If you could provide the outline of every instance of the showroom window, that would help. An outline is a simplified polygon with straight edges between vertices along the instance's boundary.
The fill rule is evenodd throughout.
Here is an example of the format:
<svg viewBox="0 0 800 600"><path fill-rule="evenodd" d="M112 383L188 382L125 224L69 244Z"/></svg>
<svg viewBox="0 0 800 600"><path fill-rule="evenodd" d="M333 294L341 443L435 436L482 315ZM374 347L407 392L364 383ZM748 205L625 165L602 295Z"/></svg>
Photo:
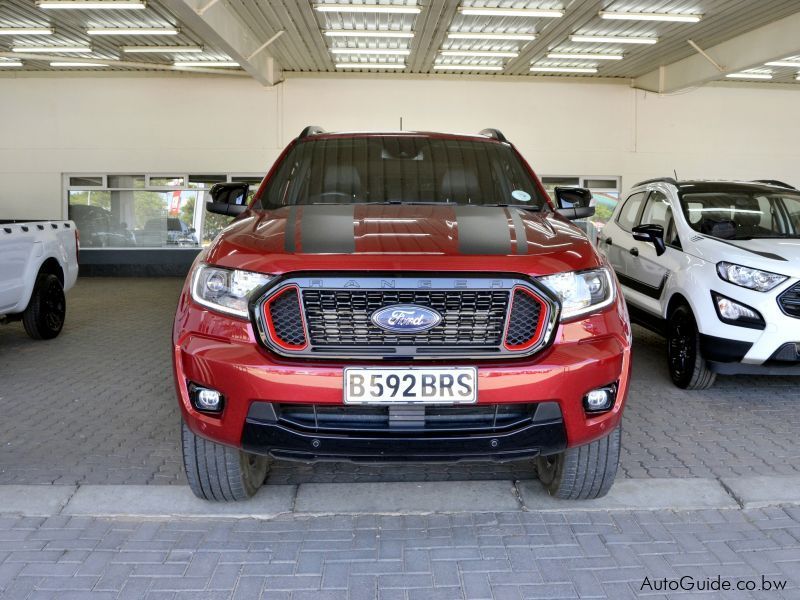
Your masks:
<svg viewBox="0 0 800 600"><path fill-rule="evenodd" d="M243 174L201 174L165 173L160 174L68 174L64 176L65 199L69 218L75 222L80 232L82 249L109 248L113 249L154 248L172 249L189 248L197 249L210 243L219 231L229 223L232 218L208 213L205 209L206 195L212 184L229 181L250 183L252 195L261 181L261 175Z"/></svg>

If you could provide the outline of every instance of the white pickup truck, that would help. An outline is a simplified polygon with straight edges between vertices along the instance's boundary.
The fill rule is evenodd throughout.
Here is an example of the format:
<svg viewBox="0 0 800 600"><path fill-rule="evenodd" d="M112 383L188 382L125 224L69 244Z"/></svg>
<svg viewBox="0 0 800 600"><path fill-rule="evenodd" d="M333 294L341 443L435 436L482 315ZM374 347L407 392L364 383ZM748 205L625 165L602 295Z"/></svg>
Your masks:
<svg viewBox="0 0 800 600"><path fill-rule="evenodd" d="M51 339L59 334L63 326L66 310L65 291L71 288L77 279L79 238L78 230L72 221L14 221L0 220L0 323L22 320L26 332L34 339Z"/></svg>

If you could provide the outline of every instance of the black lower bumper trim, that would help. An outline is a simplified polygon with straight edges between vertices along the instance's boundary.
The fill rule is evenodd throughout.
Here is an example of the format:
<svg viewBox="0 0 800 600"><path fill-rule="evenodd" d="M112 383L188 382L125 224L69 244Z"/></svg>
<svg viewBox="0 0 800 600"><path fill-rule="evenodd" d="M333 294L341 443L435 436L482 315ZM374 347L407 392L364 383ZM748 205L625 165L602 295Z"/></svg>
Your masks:
<svg viewBox="0 0 800 600"><path fill-rule="evenodd" d="M566 432L561 418L542 422L536 422L513 430L494 433L473 433L438 435L415 430L395 430L380 432L353 431L331 432L312 432L295 430L277 422L267 422L248 418L243 431L242 447L247 452L306 462L325 461L382 462L431 462L482 461L504 462L558 453L566 449Z"/></svg>
<svg viewBox="0 0 800 600"><path fill-rule="evenodd" d="M709 361L719 363L729 363L741 361L751 348L753 344L749 342L745 342L701 334L700 339L701 352L704 358Z"/></svg>
<svg viewBox="0 0 800 600"><path fill-rule="evenodd" d="M778 366L772 362L768 362L763 364L735 363L708 361L709 368L716 373L723 375L746 375L795 376L800 375L800 365L792 365Z"/></svg>

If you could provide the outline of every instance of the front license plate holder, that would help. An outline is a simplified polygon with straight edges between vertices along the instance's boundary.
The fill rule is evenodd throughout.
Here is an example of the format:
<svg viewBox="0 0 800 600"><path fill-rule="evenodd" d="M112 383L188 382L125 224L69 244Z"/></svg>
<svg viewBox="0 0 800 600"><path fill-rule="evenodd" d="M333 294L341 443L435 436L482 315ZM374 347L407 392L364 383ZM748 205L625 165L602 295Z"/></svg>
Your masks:
<svg viewBox="0 0 800 600"><path fill-rule="evenodd" d="M347 367L344 371L343 400L345 405L384 405L407 404L436 405L475 404L477 399L478 376L476 367L377 367L373 368Z"/></svg>

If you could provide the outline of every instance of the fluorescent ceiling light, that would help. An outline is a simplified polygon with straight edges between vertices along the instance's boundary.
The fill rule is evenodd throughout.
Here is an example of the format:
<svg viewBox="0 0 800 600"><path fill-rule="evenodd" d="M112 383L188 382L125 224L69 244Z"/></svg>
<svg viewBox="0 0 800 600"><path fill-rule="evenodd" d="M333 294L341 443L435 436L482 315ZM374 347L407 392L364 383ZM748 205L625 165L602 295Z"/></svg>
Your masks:
<svg viewBox="0 0 800 600"><path fill-rule="evenodd" d="M55 53L92 53L92 47L49 46L36 46L34 47L13 47L11 51L18 53L44 53L48 54Z"/></svg>
<svg viewBox="0 0 800 600"><path fill-rule="evenodd" d="M121 46L121 51L125 53L157 53L161 54L174 53L198 53L203 52L203 47L199 46Z"/></svg>
<svg viewBox="0 0 800 600"><path fill-rule="evenodd" d="M765 63L766 66L789 67L800 67L800 61L773 61Z"/></svg>
<svg viewBox="0 0 800 600"><path fill-rule="evenodd" d="M520 55L518 52L504 51L481 51L459 50L443 50L439 52L441 56L475 57L486 57L509 58L514 58Z"/></svg>
<svg viewBox="0 0 800 600"><path fill-rule="evenodd" d="M0 60L0 67L22 67L23 65L24 64L20 61L14 60Z"/></svg>
<svg viewBox="0 0 800 600"><path fill-rule="evenodd" d="M107 67L107 64L84 62L51 62L48 64L52 67Z"/></svg>
<svg viewBox="0 0 800 600"><path fill-rule="evenodd" d="M99 36L132 35L151 35L155 36L162 35L177 35L180 31L176 28L98 28L94 29L87 29L86 32L89 35Z"/></svg>
<svg viewBox="0 0 800 600"><path fill-rule="evenodd" d="M796 77L796 80L799 81L800 81L800 75L799 73Z"/></svg>
<svg viewBox="0 0 800 600"><path fill-rule="evenodd" d="M138 10L146 8L146 0L102 0L98 1L90 0L45 0L38 3L37 6L42 9L58 9L101 10L106 9L113 10Z"/></svg>
<svg viewBox="0 0 800 600"><path fill-rule="evenodd" d="M232 61L176 61L173 66L180 67L240 67L239 63Z"/></svg>
<svg viewBox="0 0 800 600"><path fill-rule="evenodd" d="M410 54L410 49L403 49L357 48L330 48L330 52L334 54L359 55L400 55L405 56Z"/></svg>
<svg viewBox="0 0 800 600"><path fill-rule="evenodd" d="M597 69L588 67L537 67L535 66L530 68L530 72L544 72L567 73L587 73L592 74L597 73Z"/></svg>
<svg viewBox="0 0 800 600"><path fill-rule="evenodd" d="M756 79L771 80L773 77L771 73L746 73L743 72L739 73L731 73L726 75L727 78L746 79Z"/></svg>
<svg viewBox="0 0 800 600"><path fill-rule="evenodd" d="M520 41L532 41L536 39L535 34L507 33L482 33L460 32L448 32L447 37L450 39L462 39L485 40L497 40Z"/></svg>
<svg viewBox="0 0 800 600"><path fill-rule="evenodd" d="M53 35L53 28L20 27L0 27L0 35Z"/></svg>
<svg viewBox="0 0 800 600"><path fill-rule="evenodd" d="M651 45L658 42L658 38L637 37L615 36L581 35L571 35L570 40L574 42L603 43L637 44L646 44Z"/></svg>
<svg viewBox="0 0 800 600"><path fill-rule="evenodd" d="M314 9L321 12L369 13L409 14L420 14L421 8L417 6L387 5L366 4L315 4Z"/></svg>
<svg viewBox="0 0 800 600"><path fill-rule="evenodd" d="M358 37L381 38L401 38L406 39L414 37L414 33L410 31L391 31L369 30L327 30L323 34L328 37Z"/></svg>
<svg viewBox="0 0 800 600"><path fill-rule="evenodd" d="M555 9L516 8L500 8L478 7L462 7L458 7L458 12L465 15L482 16L497 16L520 17L553 18L559 18L564 15L564 11Z"/></svg>
<svg viewBox="0 0 800 600"><path fill-rule="evenodd" d="M599 11L600 17L604 19L617 20L654 21L678 22L689 23L695 23L701 21L702 15L692 14L668 13L651 13Z"/></svg>
<svg viewBox="0 0 800 600"><path fill-rule="evenodd" d="M336 68L345 69L405 69L406 65L403 63L336 63Z"/></svg>
<svg viewBox="0 0 800 600"><path fill-rule="evenodd" d="M622 60L624 55L618 54L604 54L582 53L570 53L552 52L547 54L547 58L552 59L586 60Z"/></svg>
<svg viewBox="0 0 800 600"><path fill-rule="evenodd" d="M450 70L473 71L502 71L504 67L496 65L451 65L439 64L433 66L434 70Z"/></svg>

